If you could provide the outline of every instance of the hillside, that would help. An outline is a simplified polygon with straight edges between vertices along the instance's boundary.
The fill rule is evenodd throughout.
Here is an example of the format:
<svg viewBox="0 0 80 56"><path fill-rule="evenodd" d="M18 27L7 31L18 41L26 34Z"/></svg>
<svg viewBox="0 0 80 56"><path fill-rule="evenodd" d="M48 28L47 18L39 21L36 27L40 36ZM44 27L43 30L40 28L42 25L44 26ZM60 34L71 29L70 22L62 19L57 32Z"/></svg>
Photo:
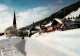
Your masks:
<svg viewBox="0 0 80 56"><path fill-rule="evenodd" d="M62 9L59 11L44 19L39 21L35 22L36 27L37 26L44 23L46 20L46 23L48 23L54 19L54 18L58 18L63 19L61 18L68 17L66 16L73 12L75 12L79 9L80 5L80 1L79 1L75 3ZM22 30L29 29L29 27L33 26L31 25L33 24L27 26L19 29ZM78 12L77 11L77 13L78 13Z"/></svg>

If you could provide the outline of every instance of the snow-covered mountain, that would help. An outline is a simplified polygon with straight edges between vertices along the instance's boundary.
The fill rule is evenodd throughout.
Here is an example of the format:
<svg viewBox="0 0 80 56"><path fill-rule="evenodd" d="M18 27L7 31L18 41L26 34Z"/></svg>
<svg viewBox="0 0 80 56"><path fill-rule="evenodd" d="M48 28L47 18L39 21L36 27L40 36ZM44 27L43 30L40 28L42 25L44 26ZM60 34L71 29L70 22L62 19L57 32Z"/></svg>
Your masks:
<svg viewBox="0 0 80 56"><path fill-rule="evenodd" d="M74 17L75 18L79 16L80 14L80 9L79 7L77 11L74 11L69 14L64 18L66 18L71 17L69 18Z"/></svg>
<svg viewBox="0 0 80 56"><path fill-rule="evenodd" d="M59 11L44 19L36 22L35 23L36 26L40 26L39 25L44 23L45 21L47 24L51 22L49 21L53 21L54 18L61 18L59 19L67 18L71 18L72 17L73 18L74 17L75 18L79 16L80 14L79 10L80 12L80 1L77 2L69 6L65 7ZM29 29L30 25L31 27L32 25L32 24L25 27L21 28L21 30L28 29ZM72 20L73 20L74 19L72 19Z"/></svg>
<svg viewBox="0 0 80 56"><path fill-rule="evenodd" d="M80 29L74 29L76 30L61 31L57 31L49 33L42 33L40 36L38 33L34 34L31 38L27 37L26 36L24 40L22 40L22 39L18 37L18 38L15 37L14 39L14 37L9 39L5 39L5 38L5 36L2 37L3 38L4 37L4 39L1 40L0 41L0 51L3 53L0 55L11 56L80 56ZM1 39L1 37L0 38Z"/></svg>

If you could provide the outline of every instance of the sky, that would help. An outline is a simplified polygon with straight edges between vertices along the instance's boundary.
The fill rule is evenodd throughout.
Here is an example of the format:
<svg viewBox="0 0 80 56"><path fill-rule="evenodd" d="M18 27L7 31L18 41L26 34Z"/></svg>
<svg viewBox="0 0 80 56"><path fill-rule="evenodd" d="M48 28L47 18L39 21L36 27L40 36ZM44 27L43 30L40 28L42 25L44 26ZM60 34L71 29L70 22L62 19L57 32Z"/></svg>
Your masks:
<svg viewBox="0 0 80 56"><path fill-rule="evenodd" d="M4 31L7 27L12 26L13 15L14 11L16 12L17 22L17 27L20 28L26 26L30 24L34 21L35 22L50 16L52 14L67 6L72 4L78 1L79 0L0 0L0 24L1 28L0 26L0 31Z"/></svg>
<svg viewBox="0 0 80 56"><path fill-rule="evenodd" d="M77 1L79 0L0 0L0 4L3 4L9 6L7 7L11 7L15 9L16 10L17 10L21 11L22 8L22 11L34 8L36 7L40 7L53 6L65 6L76 2Z"/></svg>

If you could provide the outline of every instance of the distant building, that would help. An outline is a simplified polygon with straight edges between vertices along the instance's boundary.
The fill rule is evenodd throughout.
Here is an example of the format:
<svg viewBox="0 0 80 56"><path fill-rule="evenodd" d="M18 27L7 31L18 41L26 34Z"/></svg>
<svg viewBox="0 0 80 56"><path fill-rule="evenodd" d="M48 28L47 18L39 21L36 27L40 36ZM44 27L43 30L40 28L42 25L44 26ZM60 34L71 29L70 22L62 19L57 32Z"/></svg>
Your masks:
<svg viewBox="0 0 80 56"><path fill-rule="evenodd" d="M15 11L14 13L14 17L13 22L13 26L8 27L4 32L4 35L20 35L21 31L20 32L17 28L16 19Z"/></svg>
<svg viewBox="0 0 80 56"><path fill-rule="evenodd" d="M63 19L62 31L63 30L68 30L73 29L80 28L80 19L75 19L75 21L69 20L71 19Z"/></svg>
<svg viewBox="0 0 80 56"><path fill-rule="evenodd" d="M30 27L29 37L30 37L34 34L40 31L39 30L39 29L36 28L34 22L33 23L33 24L31 28Z"/></svg>

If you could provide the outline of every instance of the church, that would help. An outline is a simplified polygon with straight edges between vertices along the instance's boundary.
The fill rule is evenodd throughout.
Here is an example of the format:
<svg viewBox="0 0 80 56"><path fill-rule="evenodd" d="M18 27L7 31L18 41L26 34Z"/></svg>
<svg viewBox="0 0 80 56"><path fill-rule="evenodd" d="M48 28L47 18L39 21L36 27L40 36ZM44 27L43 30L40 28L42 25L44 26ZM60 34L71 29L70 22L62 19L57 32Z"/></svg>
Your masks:
<svg viewBox="0 0 80 56"><path fill-rule="evenodd" d="M15 11L14 13L13 24L14 25L9 27L4 31L4 35L20 35L21 31L17 29L16 18Z"/></svg>

